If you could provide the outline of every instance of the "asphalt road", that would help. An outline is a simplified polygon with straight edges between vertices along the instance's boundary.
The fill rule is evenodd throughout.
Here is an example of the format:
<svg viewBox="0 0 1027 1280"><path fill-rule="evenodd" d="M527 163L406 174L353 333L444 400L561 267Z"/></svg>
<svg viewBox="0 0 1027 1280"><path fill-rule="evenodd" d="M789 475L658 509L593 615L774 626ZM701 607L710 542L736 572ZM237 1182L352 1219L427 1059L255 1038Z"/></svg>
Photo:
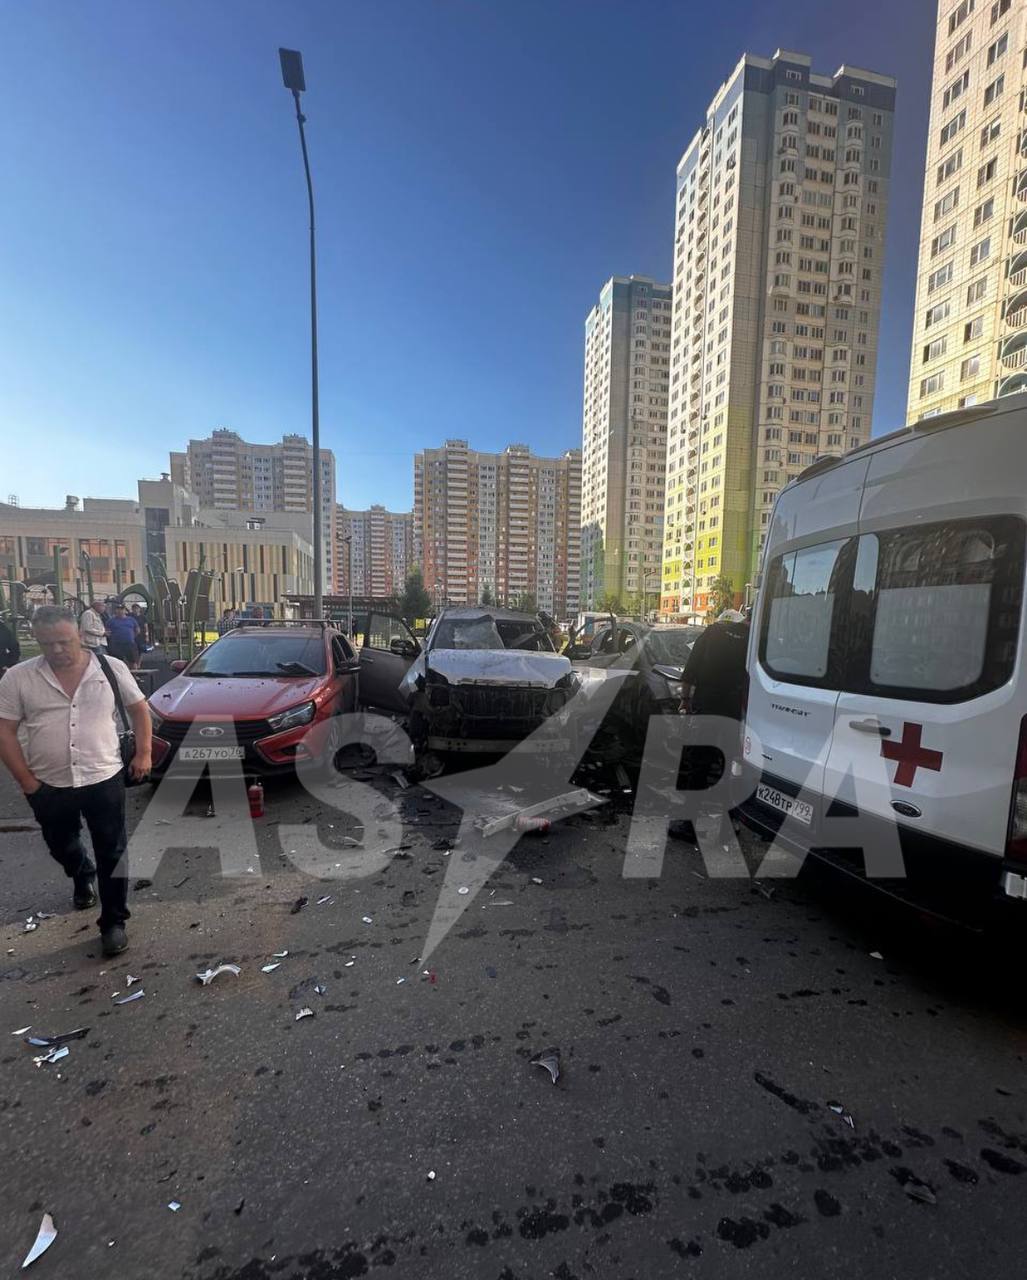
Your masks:
<svg viewBox="0 0 1027 1280"><path fill-rule="evenodd" d="M309 819L344 851L345 817L316 807L294 784L269 788L267 816L258 823L259 868L225 879L211 849L169 850L149 886L132 894L131 950L113 963L100 959L91 913L73 913L67 885L31 830L13 830L28 813L5 779L0 797L3 1196L0 1200L0 1269L13 1277L48 1210L60 1234L31 1272L38 1277L161 1276L163 1280L336 1280L368 1274L501 1280L597 1276L641 1280L683 1275L974 1277L1019 1274L1027 1147L1023 968L1005 952L882 910L821 878L780 885L769 899L743 880L709 880L694 846L674 841L659 880L622 878L628 815L600 810L521 841L429 959L427 978L418 962L450 858L434 844L454 833L459 815L432 797L384 778L378 785L406 811L404 845L366 879L318 883L292 867L277 826ZM42 1035L89 1028L60 1064L34 1066L34 1051L9 1033L29 1024ZM192 975L221 959L243 967L203 988ZM558 1084L530 1058L553 1046L561 1053ZM143 999L116 1007L129 973L142 979ZM39 909L56 914L26 934L23 921ZM277 971L260 968L287 949Z"/></svg>

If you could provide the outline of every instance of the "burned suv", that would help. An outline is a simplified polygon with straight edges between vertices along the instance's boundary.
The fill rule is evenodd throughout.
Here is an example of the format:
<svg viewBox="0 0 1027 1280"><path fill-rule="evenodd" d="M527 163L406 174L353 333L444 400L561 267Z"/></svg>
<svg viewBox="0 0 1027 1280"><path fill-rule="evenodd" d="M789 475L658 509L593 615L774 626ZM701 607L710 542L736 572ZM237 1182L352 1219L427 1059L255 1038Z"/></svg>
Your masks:
<svg viewBox="0 0 1027 1280"><path fill-rule="evenodd" d="M537 614L484 607L444 608L432 625L421 651L399 686L409 707L411 739L420 751L502 754L532 734L542 723L565 707L578 686L569 658L555 653L549 633ZM551 749L563 745L554 737L542 745Z"/></svg>

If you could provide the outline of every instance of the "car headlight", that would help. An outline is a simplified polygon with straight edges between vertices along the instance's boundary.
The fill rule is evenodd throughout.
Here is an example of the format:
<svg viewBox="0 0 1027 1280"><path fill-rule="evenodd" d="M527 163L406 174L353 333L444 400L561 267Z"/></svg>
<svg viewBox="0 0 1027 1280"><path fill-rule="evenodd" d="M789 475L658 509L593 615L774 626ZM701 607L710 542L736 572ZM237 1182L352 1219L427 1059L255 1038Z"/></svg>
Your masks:
<svg viewBox="0 0 1027 1280"><path fill-rule="evenodd" d="M316 705L312 700L268 718L268 723L271 728L277 731L291 729L311 722L314 718L316 711Z"/></svg>

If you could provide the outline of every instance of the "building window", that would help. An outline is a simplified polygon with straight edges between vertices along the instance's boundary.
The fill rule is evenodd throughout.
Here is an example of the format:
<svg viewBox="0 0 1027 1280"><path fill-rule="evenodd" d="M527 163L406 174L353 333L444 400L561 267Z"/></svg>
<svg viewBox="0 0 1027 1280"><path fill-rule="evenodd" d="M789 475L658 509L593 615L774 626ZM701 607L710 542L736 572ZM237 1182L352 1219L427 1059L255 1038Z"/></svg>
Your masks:
<svg viewBox="0 0 1027 1280"><path fill-rule="evenodd" d="M997 77L991 84L987 86L984 96L984 106L988 107L1000 97L1004 90L1004 74Z"/></svg>
<svg viewBox="0 0 1027 1280"><path fill-rule="evenodd" d="M944 372L943 370L921 380L920 387L920 398L935 394L943 389L944 381Z"/></svg>
<svg viewBox="0 0 1027 1280"><path fill-rule="evenodd" d="M966 109L964 108L950 121L941 128L940 135L940 144L943 146L960 132L964 127L966 122ZM847 159L850 158L847 152ZM855 157L858 159L858 152Z"/></svg>
<svg viewBox="0 0 1027 1280"><path fill-rule="evenodd" d="M960 375L961 380L965 380L979 376L980 370L980 357L978 353L962 361Z"/></svg>
<svg viewBox="0 0 1027 1280"><path fill-rule="evenodd" d="M990 237L986 237L972 247L970 255L970 265L974 266L988 258L990 254Z"/></svg>

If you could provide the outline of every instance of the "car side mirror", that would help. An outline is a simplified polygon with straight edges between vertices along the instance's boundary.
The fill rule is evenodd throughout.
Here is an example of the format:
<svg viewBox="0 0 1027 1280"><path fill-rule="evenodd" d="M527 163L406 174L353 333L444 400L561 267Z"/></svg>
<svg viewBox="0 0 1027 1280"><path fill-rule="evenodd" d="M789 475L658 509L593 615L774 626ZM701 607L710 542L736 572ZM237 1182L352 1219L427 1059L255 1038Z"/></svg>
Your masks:
<svg viewBox="0 0 1027 1280"><path fill-rule="evenodd" d="M171 671L177 674L183 672L188 665L187 660L178 659L172 661L169 665Z"/></svg>
<svg viewBox="0 0 1027 1280"><path fill-rule="evenodd" d="M405 658L409 657L411 658L416 656L419 650L417 645L408 639L398 638L393 638L390 644L390 650L394 655Z"/></svg>

